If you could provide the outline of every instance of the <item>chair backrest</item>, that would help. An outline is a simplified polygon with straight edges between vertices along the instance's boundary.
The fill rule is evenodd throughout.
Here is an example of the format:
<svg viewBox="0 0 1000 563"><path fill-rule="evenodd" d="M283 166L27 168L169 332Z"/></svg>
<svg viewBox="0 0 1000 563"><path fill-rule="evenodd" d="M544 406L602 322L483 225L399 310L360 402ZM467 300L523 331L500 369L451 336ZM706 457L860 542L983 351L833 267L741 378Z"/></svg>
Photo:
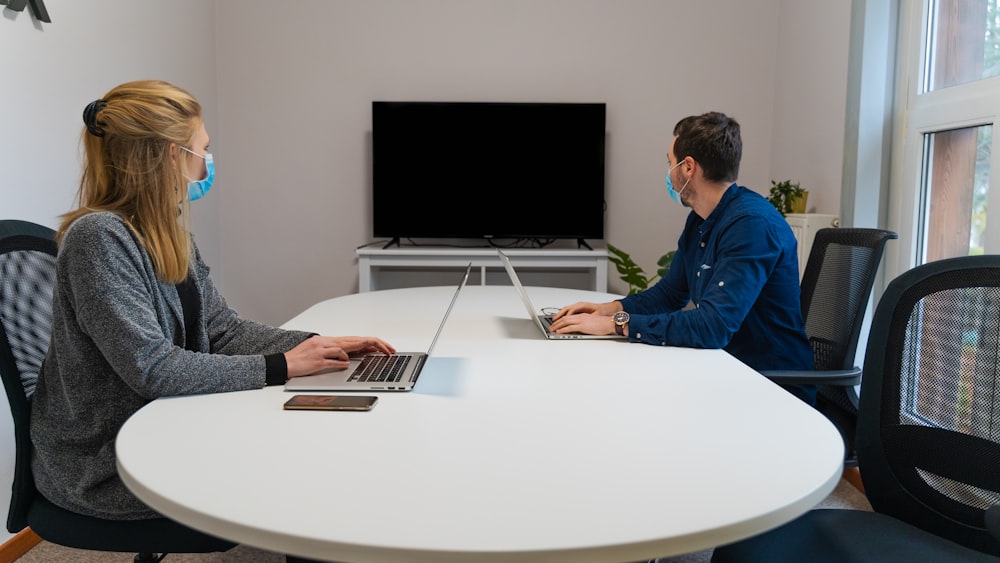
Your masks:
<svg viewBox="0 0 1000 563"><path fill-rule="evenodd" d="M52 300L55 271L56 244L53 231L43 226L16 220L0 220L0 372L10 407L15 435L15 467L11 501L6 528L13 534L27 526L27 511L35 492L30 463L31 444L29 431L30 405L40 367L48 349L51 332Z"/></svg>
<svg viewBox="0 0 1000 563"><path fill-rule="evenodd" d="M866 493L874 509L969 547L1000 556L1000 545L985 529L984 510L1000 503L1000 255L949 258L919 266L893 279L878 303L869 335L858 414L857 440L858 462Z"/></svg>
<svg viewBox="0 0 1000 563"><path fill-rule="evenodd" d="M886 242L899 237L895 232L870 228L827 228L817 230L802 278L800 297L806 332L813 350L814 370L845 370L854 367L857 348L864 317Z"/></svg>

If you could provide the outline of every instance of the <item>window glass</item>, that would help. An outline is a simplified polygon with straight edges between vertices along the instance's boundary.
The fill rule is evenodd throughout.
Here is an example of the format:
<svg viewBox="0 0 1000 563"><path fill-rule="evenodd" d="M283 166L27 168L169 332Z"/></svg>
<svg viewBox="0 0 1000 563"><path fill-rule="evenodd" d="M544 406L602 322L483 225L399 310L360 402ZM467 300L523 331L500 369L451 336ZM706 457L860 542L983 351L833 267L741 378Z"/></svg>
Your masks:
<svg viewBox="0 0 1000 563"><path fill-rule="evenodd" d="M929 11L924 74L924 91L931 91L1000 75L1000 11L997 0L937 0L931 4Z"/></svg>
<svg viewBox="0 0 1000 563"><path fill-rule="evenodd" d="M921 205L920 244L918 263L965 255L983 254L985 242L984 237L986 225L992 133L992 125L985 125L924 134L924 156Z"/></svg>
<svg viewBox="0 0 1000 563"><path fill-rule="evenodd" d="M988 222L989 201L1000 197L1000 189L991 189L993 163L1000 167L1000 155L992 155L993 126L1000 120L1000 0L924 0L899 2L893 112L892 158L888 195L888 228L899 232L899 244L887 247L886 282L919 264L968 255L1000 253L1000 229ZM1000 291L986 295L963 290L948 296L936 294L924 300L911 318L903 361L910 376L903 391L909 414L915 421L945 427L974 429L974 434L995 436L1000 430L1000 414L991 393L977 393L981 377L991 380L996 364L982 359L980 341L997 333L996 321L985 323L971 311L981 310L981 299L1000 303ZM961 330L940 331L944 318ZM988 366L989 373L979 373L980 365Z"/></svg>

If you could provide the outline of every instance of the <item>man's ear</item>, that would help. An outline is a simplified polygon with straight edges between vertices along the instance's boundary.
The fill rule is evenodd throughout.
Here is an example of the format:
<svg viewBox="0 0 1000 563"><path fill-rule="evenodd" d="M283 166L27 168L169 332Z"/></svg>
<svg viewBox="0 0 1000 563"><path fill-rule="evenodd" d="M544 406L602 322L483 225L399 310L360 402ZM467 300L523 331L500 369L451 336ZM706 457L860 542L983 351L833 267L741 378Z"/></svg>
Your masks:
<svg viewBox="0 0 1000 563"><path fill-rule="evenodd" d="M700 167L697 162L690 156L686 156L683 160L681 166L684 170L688 178L692 178L699 171Z"/></svg>

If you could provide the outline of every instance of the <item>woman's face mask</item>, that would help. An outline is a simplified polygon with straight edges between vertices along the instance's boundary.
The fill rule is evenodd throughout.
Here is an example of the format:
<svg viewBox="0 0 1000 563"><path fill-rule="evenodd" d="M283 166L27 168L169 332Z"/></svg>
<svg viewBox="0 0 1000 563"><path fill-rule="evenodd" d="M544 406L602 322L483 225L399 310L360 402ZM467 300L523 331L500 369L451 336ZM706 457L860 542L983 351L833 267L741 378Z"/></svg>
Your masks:
<svg viewBox="0 0 1000 563"><path fill-rule="evenodd" d="M184 147L179 147L183 150L201 158L205 161L206 171L206 178L199 180L193 180L189 177L188 190L188 196L190 201L195 201L203 197L207 194L211 187L214 180L214 159L212 153L208 153L201 155L191 150Z"/></svg>

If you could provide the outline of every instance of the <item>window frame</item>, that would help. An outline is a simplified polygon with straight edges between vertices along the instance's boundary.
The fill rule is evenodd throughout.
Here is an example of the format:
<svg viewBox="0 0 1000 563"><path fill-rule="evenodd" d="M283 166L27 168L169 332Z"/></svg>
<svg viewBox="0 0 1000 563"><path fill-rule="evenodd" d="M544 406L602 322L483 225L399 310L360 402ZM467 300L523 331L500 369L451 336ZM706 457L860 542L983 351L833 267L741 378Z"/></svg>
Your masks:
<svg viewBox="0 0 1000 563"><path fill-rule="evenodd" d="M928 54L923 45L928 26L929 8L933 0L917 2L900 2L892 134L891 169L888 196L888 227L900 234L897 243L886 248L886 280L890 280L917 265L920 247L922 196L924 135L946 130L997 124L1000 113L1000 77L993 77L921 93L924 70ZM986 224L984 234L984 250L988 253L1000 253L1000 230L996 225L1000 220L1000 173L1000 151L991 149L989 192L986 209L995 209L999 218Z"/></svg>

